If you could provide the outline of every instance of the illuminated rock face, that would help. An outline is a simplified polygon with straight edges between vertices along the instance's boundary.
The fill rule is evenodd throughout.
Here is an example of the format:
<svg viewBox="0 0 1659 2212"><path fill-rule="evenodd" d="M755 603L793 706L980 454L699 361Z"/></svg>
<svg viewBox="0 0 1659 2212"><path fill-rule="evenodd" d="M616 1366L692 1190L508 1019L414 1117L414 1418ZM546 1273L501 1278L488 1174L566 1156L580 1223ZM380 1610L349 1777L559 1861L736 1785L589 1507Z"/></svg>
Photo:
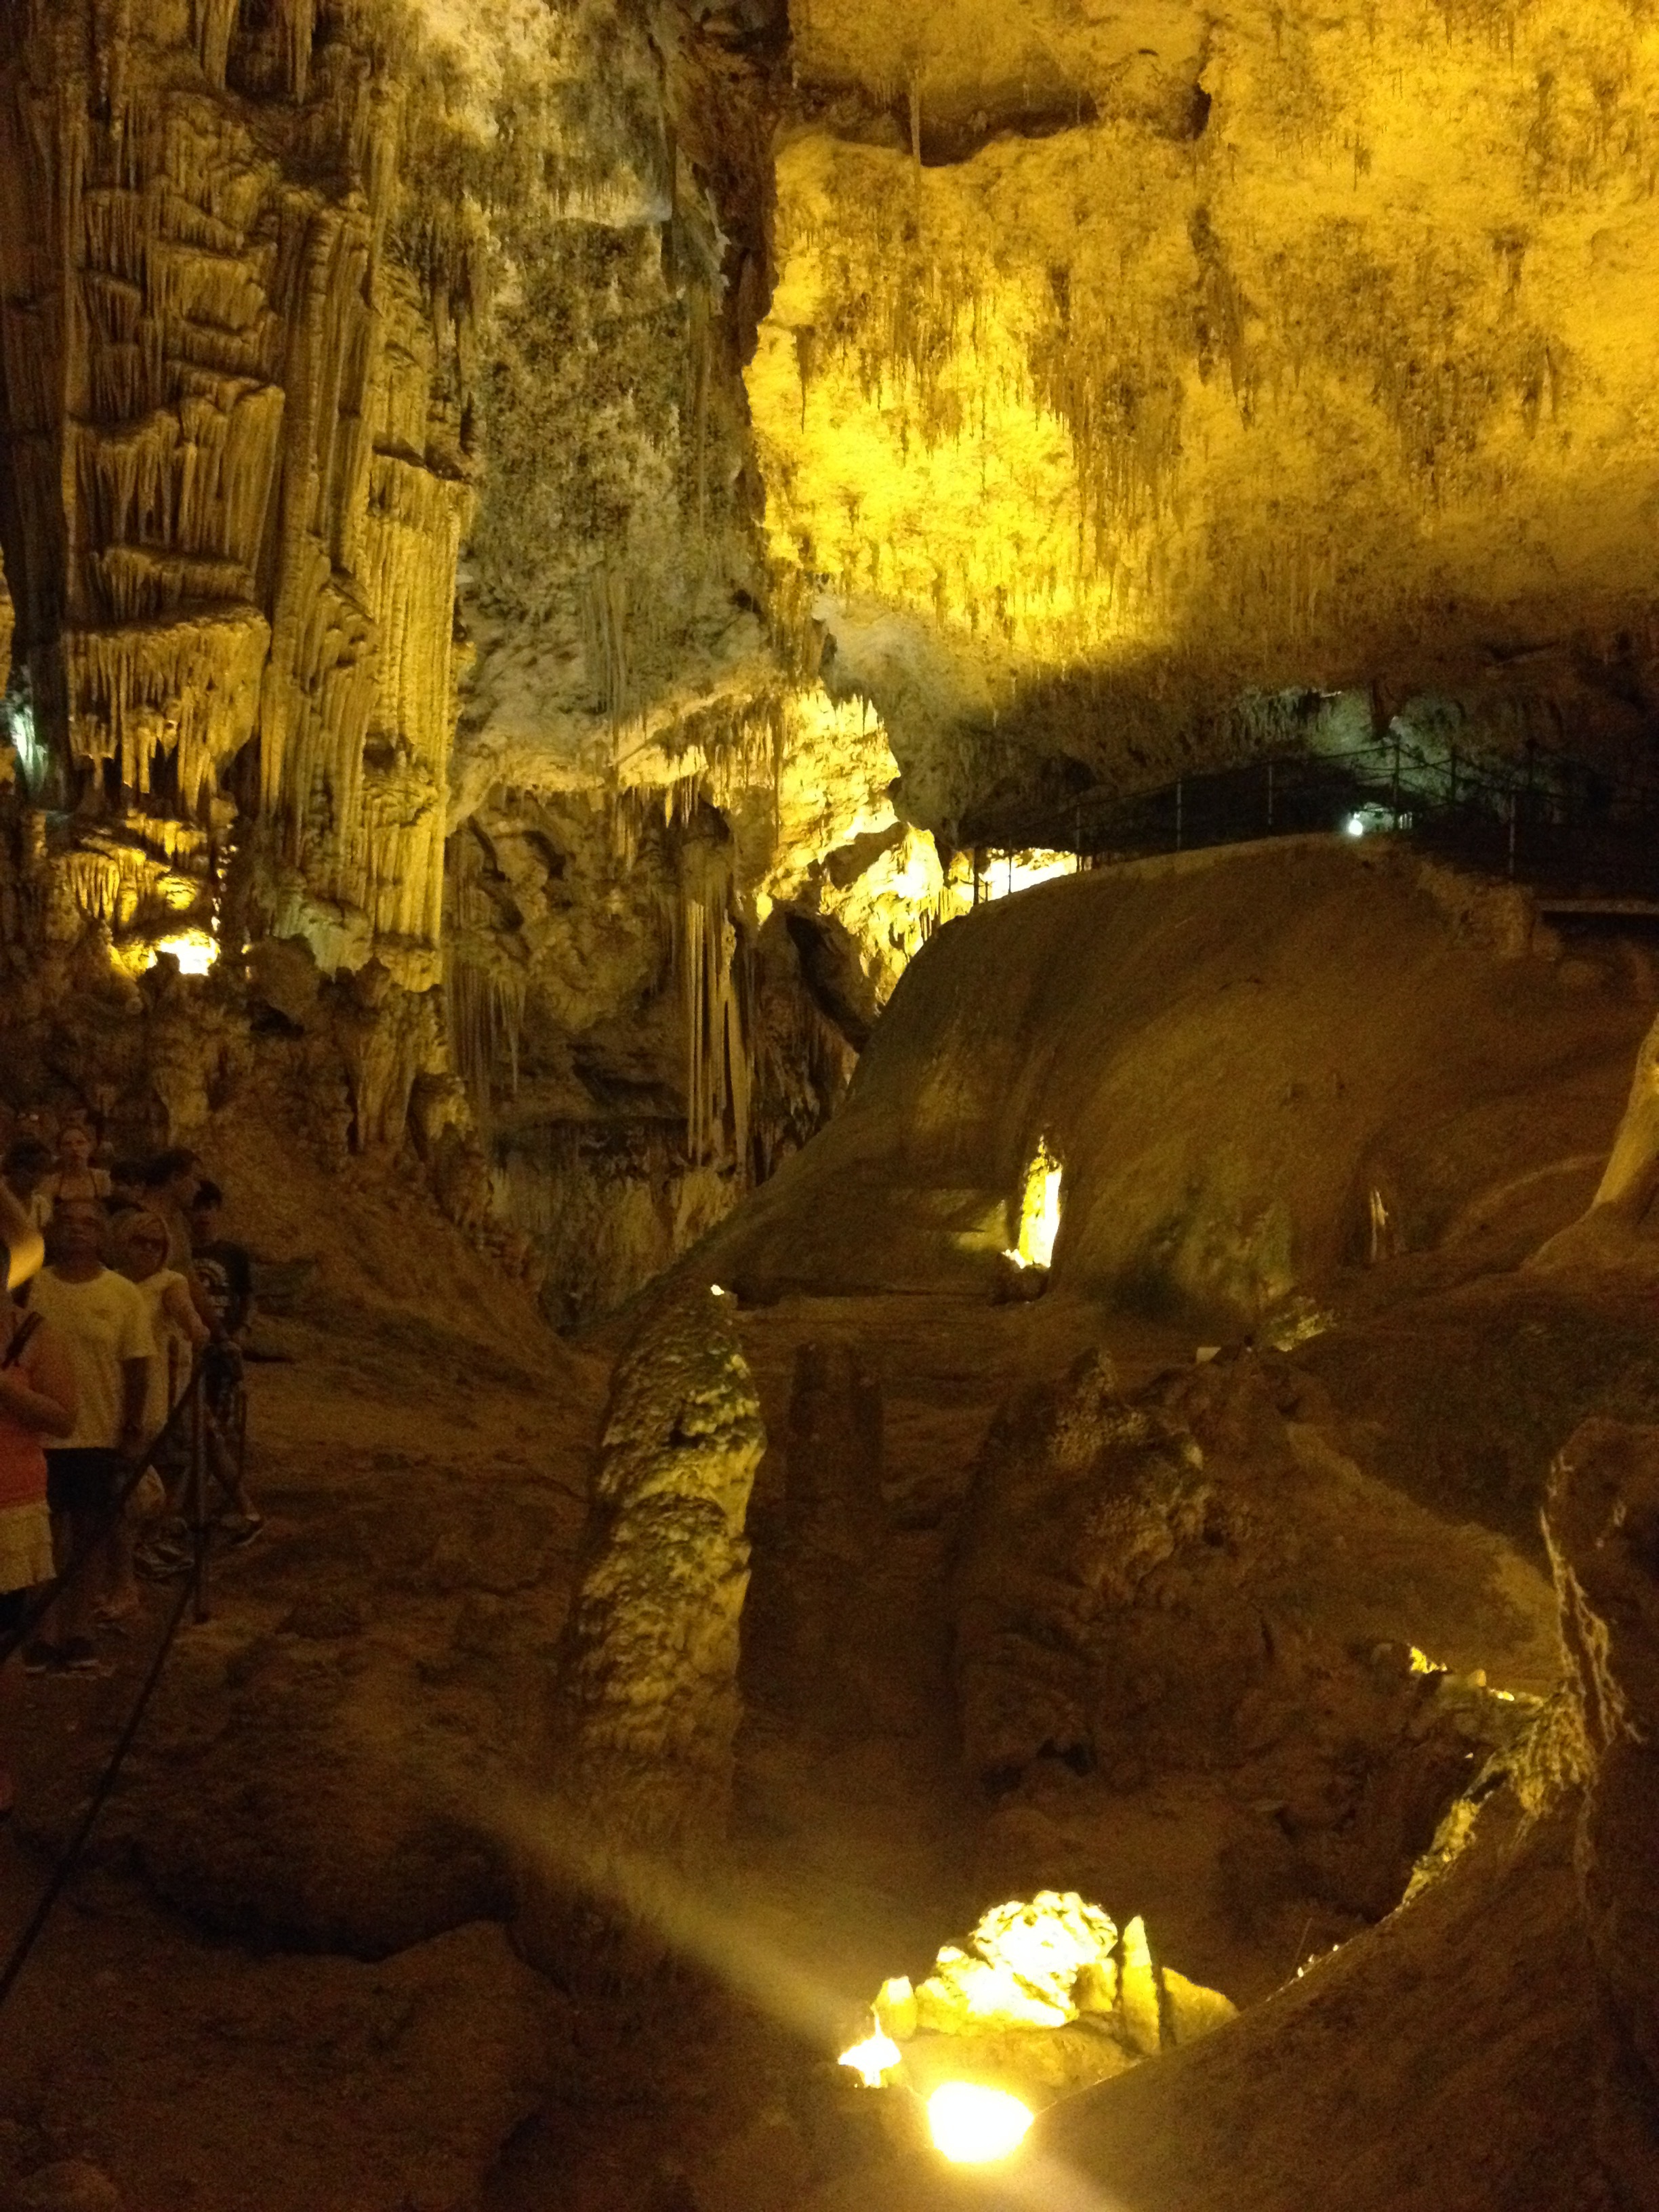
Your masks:
<svg viewBox="0 0 1659 2212"><path fill-rule="evenodd" d="M1391 703L1429 688L1455 693L1487 733L1563 743L1552 715L1570 714L1573 746L1643 728L1651 708L1650 592L1632 564L1652 430L1638 326L1659 242L1647 188L1658 41L1650 24L1579 6L1306 10L992 7L974 0L903 8L817 0L796 27L801 120L779 159L778 288L750 374L774 556L816 584L841 665L884 704L919 819L969 820L1005 779L1032 787L1045 761L1112 779L1170 775L1205 748L1249 740L1224 714L1242 690L1376 683Z"/></svg>
<svg viewBox="0 0 1659 2212"><path fill-rule="evenodd" d="M1143 1919L1133 1917L1121 1932L1102 1910L1075 1893L1046 1891L988 1910L964 1946L950 1943L939 1950L933 1972L914 1990L905 1978L884 1983L872 2010L882 2043L847 2052L840 2063L869 2069L872 2087L888 2076L925 2098L941 2086L961 2081L1012 2092L1038 2106L1123 2072L1144 2058L1206 2035L1235 2015L1231 2002L1154 1960Z"/></svg>
<svg viewBox="0 0 1659 2212"><path fill-rule="evenodd" d="M1281 739L1318 687L1342 686L1345 730L1430 691L1478 749L1537 740L1618 766L1651 722L1644 512L1652 29L1554 1L1512 14L1394 5L1320 18L948 3L750 0L721 10L421 0L388 33L378 0L146 9L140 21L12 0L0 173L16 218L0 252L0 543L16 608L12 890L65 961L213 926L224 943L301 941L394 1055L349 1141L396 1145L404 1108L459 1078L487 1152L495 1222L536 1244L554 1312L574 1321L617 1302L822 1124L906 961L971 895L963 845L1028 843L997 826L1097 784L1147 783Z"/></svg>
<svg viewBox="0 0 1659 2212"><path fill-rule="evenodd" d="M1593 1772L1581 1826L1577 1861L1592 1950L1607 2002L1607 2023L1597 2148L1634 2203L1650 2203L1659 2190L1659 1866L1653 1850L1659 1794L1659 1435L1595 1419L1576 1432L1553 1471L1544 1521L1562 1606L1564 1644L1577 1682Z"/></svg>
<svg viewBox="0 0 1659 2212"><path fill-rule="evenodd" d="M72 10L33 9L11 46L0 172L13 210L0 298L8 362L3 410L12 452L4 529L35 715L52 758L52 796L112 819L118 854L140 882L158 849L196 884L204 911L237 806L256 813L265 872L256 902L283 933L308 935L330 968L378 957L410 990L435 983L446 769L452 717L453 574L471 506L471 396L464 329L432 303L456 283L464 258L452 224L432 238L426 283L391 236L420 222L424 186L398 105L375 85L362 38L324 35L307 0L246 29L225 9L148 10L142 33L112 25L88 52L70 34ZM133 921L112 890L97 919Z"/></svg>

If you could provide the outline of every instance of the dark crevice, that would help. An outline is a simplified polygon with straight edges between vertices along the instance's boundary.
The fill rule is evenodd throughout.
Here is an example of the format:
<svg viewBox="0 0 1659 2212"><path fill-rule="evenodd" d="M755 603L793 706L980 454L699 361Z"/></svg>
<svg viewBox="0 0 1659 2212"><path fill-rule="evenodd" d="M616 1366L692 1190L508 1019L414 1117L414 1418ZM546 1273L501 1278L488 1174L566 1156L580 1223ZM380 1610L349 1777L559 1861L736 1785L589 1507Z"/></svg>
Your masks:
<svg viewBox="0 0 1659 2212"><path fill-rule="evenodd" d="M787 926L798 957L803 981L811 1000L855 1051L861 1052L868 1042L878 1010L872 992L863 970L855 945L846 932L832 921L793 911L787 915Z"/></svg>

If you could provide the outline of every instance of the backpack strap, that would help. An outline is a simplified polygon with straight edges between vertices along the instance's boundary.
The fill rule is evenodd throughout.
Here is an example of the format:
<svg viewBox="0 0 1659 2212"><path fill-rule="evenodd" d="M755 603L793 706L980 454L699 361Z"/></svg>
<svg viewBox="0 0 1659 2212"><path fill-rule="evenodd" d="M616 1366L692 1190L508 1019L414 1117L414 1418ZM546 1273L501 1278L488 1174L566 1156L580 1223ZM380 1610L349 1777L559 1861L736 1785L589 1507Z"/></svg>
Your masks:
<svg viewBox="0 0 1659 2212"><path fill-rule="evenodd" d="M42 1325L42 1318L38 1313L27 1312L23 1315L20 1324L15 1330L3 1358L0 1358L0 1370L10 1368L20 1362L23 1352Z"/></svg>

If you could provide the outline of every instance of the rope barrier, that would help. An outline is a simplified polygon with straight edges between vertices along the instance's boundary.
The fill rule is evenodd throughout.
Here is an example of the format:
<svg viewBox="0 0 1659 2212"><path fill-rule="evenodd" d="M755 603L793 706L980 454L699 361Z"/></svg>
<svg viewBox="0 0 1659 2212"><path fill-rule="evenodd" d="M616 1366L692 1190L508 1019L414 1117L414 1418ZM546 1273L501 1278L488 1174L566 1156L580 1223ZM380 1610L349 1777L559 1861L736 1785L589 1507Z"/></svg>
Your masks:
<svg viewBox="0 0 1659 2212"><path fill-rule="evenodd" d="M46 1924L53 1907L74 1871L98 1818L112 1791L125 1758L136 1737L193 1592L192 1581L186 1581L179 1592L137 1700L78 1826L55 1864L33 1911L0 1972L0 2007L3 2007Z"/></svg>
<svg viewBox="0 0 1659 2212"><path fill-rule="evenodd" d="M0 1665L7 1662L59 1600L64 1589L94 1555L100 1541L115 1526L146 1471L182 1421L190 1427L189 1487L191 1564L170 1612L139 1692L94 1787L85 1812L52 1868L36 1905L0 1972L0 2008L3 2008L76 1868L132 1747L187 1608L193 1607L198 1622L207 1619L207 1571L211 1528L207 1512L206 1471L209 1416L205 1401L206 1380L219 1347L209 1346L194 1362L188 1383L155 1437L138 1459L94 1541L85 1546L28 1610L21 1626L0 1640Z"/></svg>

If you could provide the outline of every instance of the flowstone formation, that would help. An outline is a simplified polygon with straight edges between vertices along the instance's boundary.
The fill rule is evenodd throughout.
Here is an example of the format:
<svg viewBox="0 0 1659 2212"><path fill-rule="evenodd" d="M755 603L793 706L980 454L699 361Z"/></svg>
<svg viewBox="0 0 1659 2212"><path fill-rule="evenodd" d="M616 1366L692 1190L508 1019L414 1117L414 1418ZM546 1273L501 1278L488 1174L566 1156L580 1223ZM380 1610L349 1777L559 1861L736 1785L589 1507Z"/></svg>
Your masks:
<svg viewBox="0 0 1659 2212"><path fill-rule="evenodd" d="M1545 1274L1651 1264L1650 1255L1638 1237L1659 1185L1659 1022L1656 1022L1638 1048L1628 1101L1614 1137L1613 1149L1589 1209L1580 1218L1553 1237L1530 1257L1530 1270Z"/></svg>

